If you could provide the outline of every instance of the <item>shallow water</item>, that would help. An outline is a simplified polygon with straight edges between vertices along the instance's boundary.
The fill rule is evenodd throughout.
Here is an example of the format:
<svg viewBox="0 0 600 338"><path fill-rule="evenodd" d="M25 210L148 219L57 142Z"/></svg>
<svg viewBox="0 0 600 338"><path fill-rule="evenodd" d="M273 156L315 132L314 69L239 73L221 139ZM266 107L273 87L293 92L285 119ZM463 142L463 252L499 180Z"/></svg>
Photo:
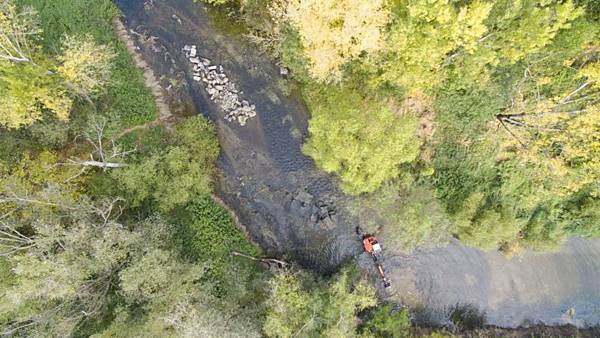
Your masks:
<svg viewBox="0 0 600 338"><path fill-rule="evenodd" d="M164 46L179 69L185 70L190 95L198 110L216 123L222 150L218 165L221 171L218 187L218 195L233 208L253 238L269 254L292 259L323 273L333 272L341 263L360 253L360 247L355 238L351 221L333 214L337 208L332 202L344 198L333 179L316 169L312 161L301 153L302 141L306 135L308 112L301 99L285 97L276 85L281 78L278 68L253 47L239 43L242 39L233 32L217 31L202 6L188 0L170 1L155 1L149 10L145 10L143 1L124 1L116 1L126 14L126 24L137 31L158 37L157 42ZM257 116L249 120L245 127L224 121L222 111L211 102L200 83L191 81L190 65L181 50L185 44L197 44L200 56L210 59L213 64L222 65L229 78L244 92L242 96L256 105ZM159 58L165 53L148 53L150 58ZM173 13L183 21L181 25L172 17ZM165 67L162 72L174 72Z"/></svg>
<svg viewBox="0 0 600 338"><path fill-rule="evenodd" d="M549 325L573 324L580 327L600 324L600 241L572 238L566 242L560 252L542 254L526 252L509 260L498 252L486 252L466 247L455 241L443 248L419 250L410 255L399 254L388 259L390 277L395 281L392 292L397 292L394 298L400 299L416 308L423 308L426 317L434 322L443 323L455 306L473 306L484 314L488 323L508 327L543 323Z"/></svg>
<svg viewBox="0 0 600 338"><path fill-rule="evenodd" d="M127 27L157 38L155 49L140 43L141 50L166 87L174 77L185 85L170 90L171 104L184 105L192 101L197 111L215 121L222 149L219 161L218 195L235 211L253 239L269 254L293 260L320 273L332 273L345 261L360 254L361 248L354 232L355 220L338 207L348 198L341 193L335 178L316 169L312 160L301 153L301 145L307 134L308 111L300 98L284 96L277 84L281 78L278 67L256 48L245 43L240 30L232 29L224 30L222 20L215 21L204 7L189 0L116 0L125 15ZM385 247L385 239L381 239L387 254L385 267L392 280L392 289L380 293L389 299L403 302L421 310L420 320L444 324L452 310L458 306L473 306L483 313L488 323L508 327L541 322L552 325L570 323L581 326L600 323L600 240L570 239L559 253L539 255L527 252L510 260L495 252L486 253L454 242L444 248L418 250L409 256ZM223 121L223 112L210 101L201 84L191 81L191 68L180 49L186 44L196 44L201 56L223 66L228 76L256 106L258 116L243 127ZM361 254L358 261L369 271L374 272L368 258Z"/></svg>

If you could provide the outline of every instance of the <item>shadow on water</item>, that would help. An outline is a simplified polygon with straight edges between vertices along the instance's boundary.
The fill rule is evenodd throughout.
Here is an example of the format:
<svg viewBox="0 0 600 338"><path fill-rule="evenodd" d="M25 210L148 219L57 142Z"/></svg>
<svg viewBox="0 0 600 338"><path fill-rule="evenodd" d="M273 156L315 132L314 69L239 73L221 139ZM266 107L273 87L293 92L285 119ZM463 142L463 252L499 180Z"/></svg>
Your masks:
<svg viewBox="0 0 600 338"><path fill-rule="evenodd" d="M449 319L452 323L455 328L459 331L472 330L479 328L486 324L486 315L476 307L472 305L456 305L451 308L449 312Z"/></svg>
<svg viewBox="0 0 600 338"><path fill-rule="evenodd" d="M171 105L180 106L192 102L196 110L208 117L215 123L221 146L216 194L234 210L248 232L267 254L293 260L319 273L328 274L334 272L345 262L362 252L354 231L356 221L340 208L347 200L334 178L316 169L313 161L302 153L301 146L307 135L308 111L299 96L285 96L276 85L281 78L276 64L242 39L243 30L233 27L223 30L224 20L201 4L186 0L115 0L125 15L126 26L143 36L156 38L140 44L140 50L162 82ZM387 246L385 267L392 280L392 289L380 294L390 300L401 302L421 311L416 312L423 322L470 327L487 320L489 324L513 328L524 323L571 324L581 326L600 325L600 240L571 239L559 253L540 255L527 252L510 260L494 252L485 252L465 247L454 240L445 248L421 249L407 255ZM223 111L212 102L203 88L191 79L191 69L181 50L185 44L196 44L201 56L210 59L212 64L222 65L227 75L244 92L243 96L256 106L257 116L244 127L224 121ZM168 82L174 77L183 85L172 88Z"/></svg>

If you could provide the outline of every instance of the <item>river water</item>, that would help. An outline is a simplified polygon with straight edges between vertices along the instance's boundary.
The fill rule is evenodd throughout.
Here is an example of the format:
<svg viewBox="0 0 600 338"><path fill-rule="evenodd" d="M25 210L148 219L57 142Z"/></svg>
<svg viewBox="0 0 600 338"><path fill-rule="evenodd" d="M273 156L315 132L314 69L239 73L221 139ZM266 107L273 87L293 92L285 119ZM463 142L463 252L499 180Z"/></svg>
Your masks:
<svg viewBox="0 0 600 338"><path fill-rule="evenodd" d="M363 254L355 233L356 220L339 208L349 200L340 190L335 178L318 170L311 159L302 154L301 146L307 135L308 110L297 95L285 96L278 84L282 78L275 63L253 46L245 42L240 30L224 29L204 5L187 0L115 0L124 13L126 26L137 33L140 50L161 81L172 107L188 106L210 118L216 125L222 150L218 165L220 170L216 192L235 212L253 240L268 254L292 260L319 273L326 274L333 272L344 262L356 257L368 272L375 273ZM559 252L546 254L525 253L510 260L495 252L486 252L466 247L455 241L443 248L423 249L407 254L385 247L385 239L381 239L386 251L385 267L392 280L392 287L385 291L379 290L381 297L406 304L418 311L420 320L445 325L451 313L457 309L475 309L488 324L509 327L542 323L550 325L569 324L580 326L600 325L600 240L574 239L568 241ZM202 86L192 80L191 66L181 50L185 44L196 44L200 55L223 67L228 77L244 92L243 96L256 105L257 116L244 126L224 121L224 112L211 101Z"/></svg>

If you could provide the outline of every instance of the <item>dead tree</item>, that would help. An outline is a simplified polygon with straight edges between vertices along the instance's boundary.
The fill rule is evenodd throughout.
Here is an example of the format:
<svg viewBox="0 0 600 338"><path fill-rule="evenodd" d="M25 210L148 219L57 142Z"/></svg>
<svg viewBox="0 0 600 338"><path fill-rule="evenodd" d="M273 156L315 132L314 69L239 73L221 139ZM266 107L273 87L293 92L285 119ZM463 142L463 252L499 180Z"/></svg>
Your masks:
<svg viewBox="0 0 600 338"><path fill-rule="evenodd" d="M0 60L6 60L12 62L32 62L29 52L31 51L30 40L41 32L40 28L36 21L37 18L36 13L31 7L26 7L18 13L16 6L7 1L3 1L0 5Z"/></svg>
<svg viewBox="0 0 600 338"><path fill-rule="evenodd" d="M0 217L0 220L6 218L20 208L30 205L35 205L41 207L47 207L58 208L64 210L75 210L76 208L71 201L61 199L57 185L49 185L41 191L36 193L32 193L26 190L20 189L13 185L5 184L0 192L0 204L12 204L16 207L9 210L9 211Z"/></svg>
<svg viewBox="0 0 600 338"><path fill-rule="evenodd" d="M541 118L551 115L561 115L570 118L576 117L579 114L587 112L589 107L600 103L600 92L592 87L594 81L587 81L568 94L561 100L546 108L540 111L522 111L517 113L503 114L496 114L495 117L499 123L512 137L516 139L521 146L525 148L525 145L511 128L524 128L532 130L556 132L560 132L561 129L550 126L543 126L531 121L534 118ZM540 99L536 96L536 101L540 104Z"/></svg>
<svg viewBox="0 0 600 338"><path fill-rule="evenodd" d="M104 136L107 122L104 119L100 122L93 120L90 124L92 131L83 135L86 142L90 144L93 148L93 152L89 154L89 159L86 160L77 158L70 158L67 163L60 163L63 165L81 166L81 171L67 180L67 182L85 173L90 168L101 168L104 172L110 169L126 167L128 165L122 161L123 159L130 154L138 150L134 148L134 149L124 151L113 141L115 140L110 138L108 150L104 141Z"/></svg>
<svg viewBox="0 0 600 338"><path fill-rule="evenodd" d="M109 222L109 221L118 219L123 213L123 207L117 203L124 201L124 199L117 197L110 200L105 200L101 202L99 206L91 205L91 211L99 217L100 217L103 226L106 226Z"/></svg>
<svg viewBox="0 0 600 338"><path fill-rule="evenodd" d="M7 256L23 250L26 250L31 247L35 245L35 241L17 230L17 228L5 222L0 221L0 256Z"/></svg>

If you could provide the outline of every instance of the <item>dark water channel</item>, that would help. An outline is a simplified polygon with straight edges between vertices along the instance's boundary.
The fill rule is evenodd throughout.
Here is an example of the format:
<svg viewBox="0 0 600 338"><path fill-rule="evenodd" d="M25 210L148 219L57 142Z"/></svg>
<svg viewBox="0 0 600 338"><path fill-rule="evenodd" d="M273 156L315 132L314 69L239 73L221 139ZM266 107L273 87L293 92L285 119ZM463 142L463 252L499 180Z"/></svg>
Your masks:
<svg viewBox="0 0 600 338"><path fill-rule="evenodd" d="M284 95L278 86L281 76L275 63L244 40L239 30L223 30L203 5L186 0L115 0L124 13L126 26L137 33L140 50L161 81L172 107L193 104L193 109L209 117L216 125L222 150L218 165L220 170L217 193L236 213L253 239L268 254L291 259L322 274L333 272L344 262L360 254L361 248L354 232L355 220L339 207L347 198L339 189L335 178L316 169L312 160L301 153L301 146L307 134L308 111L300 98ZM570 323L580 326L600 324L600 240L571 239L560 252L542 255L527 253L509 260L494 252L486 253L453 242L445 248L419 250L409 255L387 249L386 268L392 279L393 287L381 296L421 309L424 318L443 324L455 307L470 306L484 314L487 323L508 327L539 323L554 325ZM181 50L187 44L197 45L199 54L224 68L226 74L256 106L257 115L244 126L224 121L224 112L212 102L201 84L192 80L191 66ZM365 256L358 260L365 263Z"/></svg>

